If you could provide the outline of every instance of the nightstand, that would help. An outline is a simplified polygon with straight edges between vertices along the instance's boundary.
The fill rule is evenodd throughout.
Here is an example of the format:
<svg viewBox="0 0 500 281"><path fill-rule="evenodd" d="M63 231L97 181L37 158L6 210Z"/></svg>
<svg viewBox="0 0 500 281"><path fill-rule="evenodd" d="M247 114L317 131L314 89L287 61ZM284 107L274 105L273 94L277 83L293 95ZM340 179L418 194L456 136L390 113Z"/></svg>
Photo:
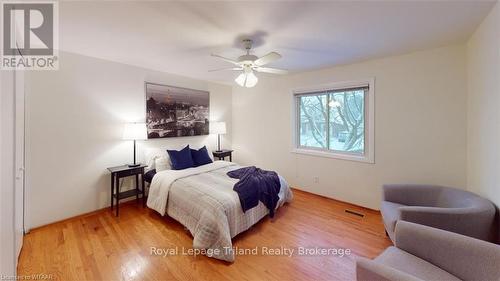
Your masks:
<svg viewBox="0 0 500 281"><path fill-rule="evenodd" d="M219 151L213 151L213 154L214 158L218 158L218 160L223 160L226 158L224 157L229 157L229 161L232 162L232 154L233 150L223 150Z"/></svg>
<svg viewBox="0 0 500 281"><path fill-rule="evenodd" d="M144 168L148 166L142 164L136 167L130 167L127 165L120 166L107 168L111 173L111 210L113 210L114 202L114 198L116 201L116 216L120 215L119 214L119 200L134 196L136 196L136 201L139 202L139 194L143 193L142 194L143 206L144 208L146 203L145 198L144 169ZM135 176L135 180L136 184L135 189L130 190L122 192L120 192L120 179L130 176ZM139 188L139 178L140 176L141 188Z"/></svg>

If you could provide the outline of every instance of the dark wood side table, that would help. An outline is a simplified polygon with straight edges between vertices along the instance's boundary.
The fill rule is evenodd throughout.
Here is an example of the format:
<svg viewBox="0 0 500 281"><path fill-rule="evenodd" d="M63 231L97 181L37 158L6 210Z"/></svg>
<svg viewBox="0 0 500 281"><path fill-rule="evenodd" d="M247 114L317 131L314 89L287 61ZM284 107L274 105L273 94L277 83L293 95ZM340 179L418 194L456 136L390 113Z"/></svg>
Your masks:
<svg viewBox="0 0 500 281"><path fill-rule="evenodd" d="M116 201L116 216L119 216L119 200L130 197L136 196L136 201L139 202L139 194L143 193L142 194L143 206L144 208L146 203L145 198L144 168L148 166L141 164L140 166L134 167L130 167L126 165L119 166L107 168L111 173L111 210L113 210L114 202L114 198ZM120 192L120 186L119 179L129 176L135 176L135 180L136 184L135 189L127 190L129 191ZM140 176L141 188L139 188L139 178Z"/></svg>
<svg viewBox="0 0 500 281"><path fill-rule="evenodd" d="M222 150L220 151L213 151L213 154L214 158L218 158L218 160L225 160L225 157L229 157L229 161L232 162L232 154L233 150Z"/></svg>

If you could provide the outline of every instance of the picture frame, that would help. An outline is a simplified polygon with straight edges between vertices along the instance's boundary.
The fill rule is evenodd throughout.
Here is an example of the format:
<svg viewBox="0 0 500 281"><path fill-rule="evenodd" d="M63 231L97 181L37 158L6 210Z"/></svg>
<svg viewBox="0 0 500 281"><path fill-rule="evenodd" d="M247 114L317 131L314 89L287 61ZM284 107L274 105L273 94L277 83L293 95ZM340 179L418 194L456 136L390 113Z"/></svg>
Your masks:
<svg viewBox="0 0 500 281"><path fill-rule="evenodd" d="M147 82L145 82L146 125L147 129L148 139L166 138L192 136L200 136L209 134L210 93L207 91L179 87Z"/></svg>

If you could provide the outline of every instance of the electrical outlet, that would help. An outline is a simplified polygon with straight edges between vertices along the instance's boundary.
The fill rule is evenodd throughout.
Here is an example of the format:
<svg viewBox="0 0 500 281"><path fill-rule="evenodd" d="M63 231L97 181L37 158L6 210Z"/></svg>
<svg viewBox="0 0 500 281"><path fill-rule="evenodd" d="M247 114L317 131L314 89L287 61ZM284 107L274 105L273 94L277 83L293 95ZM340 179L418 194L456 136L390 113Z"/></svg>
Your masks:
<svg viewBox="0 0 500 281"><path fill-rule="evenodd" d="M319 177L314 177L313 180L314 178L314 183L318 184L319 182Z"/></svg>

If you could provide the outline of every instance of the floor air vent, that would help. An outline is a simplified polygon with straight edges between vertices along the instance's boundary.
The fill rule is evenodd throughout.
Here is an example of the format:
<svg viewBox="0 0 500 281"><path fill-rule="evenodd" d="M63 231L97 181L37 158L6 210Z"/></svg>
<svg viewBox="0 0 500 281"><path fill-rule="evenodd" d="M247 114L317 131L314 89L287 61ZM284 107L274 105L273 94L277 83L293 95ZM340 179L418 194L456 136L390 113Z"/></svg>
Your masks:
<svg viewBox="0 0 500 281"><path fill-rule="evenodd" d="M346 214L347 213L361 217L364 217L365 215L361 213L351 210L347 209L345 209Z"/></svg>

